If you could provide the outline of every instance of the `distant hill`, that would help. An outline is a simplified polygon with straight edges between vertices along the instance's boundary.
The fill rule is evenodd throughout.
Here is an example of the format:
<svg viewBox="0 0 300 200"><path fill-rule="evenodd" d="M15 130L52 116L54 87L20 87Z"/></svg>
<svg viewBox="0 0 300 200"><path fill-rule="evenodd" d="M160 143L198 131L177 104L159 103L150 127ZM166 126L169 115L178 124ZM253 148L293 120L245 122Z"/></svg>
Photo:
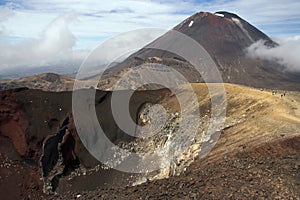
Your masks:
<svg viewBox="0 0 300 200"><path fill-rule="evenodd" d="M74 81L74 78L69 77L52 73L44 73L46 74L41 74L39 75L21 78L13 80L1 81L0 82L0 90L3 90L16 88L25 87L33 89L39 89L47 91L68 91L72 90Z"/></svg>

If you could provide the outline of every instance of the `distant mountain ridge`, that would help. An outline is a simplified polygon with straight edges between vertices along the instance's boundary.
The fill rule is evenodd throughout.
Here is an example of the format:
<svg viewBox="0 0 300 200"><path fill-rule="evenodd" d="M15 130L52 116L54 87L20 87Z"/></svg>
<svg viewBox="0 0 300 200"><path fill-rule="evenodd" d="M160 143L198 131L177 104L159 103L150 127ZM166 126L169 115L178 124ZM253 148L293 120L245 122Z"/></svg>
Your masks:
<svg viewBox="0 0 300 200"><path fill-rule="evenodd" d="M4 81L0 81L0 90L3 90L17 88L26 87L32 89L39 89L47 91L56 91L54 92L63 91L71 91L73 88L73 84L75 79L70 77L65 76L52 73L43 73L45 74L41 74L34 76L26 77L13 80Z"/></svg>
<svg viewBox="0 0 300 200"><path fill-rule="evenodd" d="M278 46L277 42L272 41L268 36L237 15L229 12L221 11L216 13L202 12L196 13L173 28L175 30L188 36L198 42L209 54L218 68L224 82L238 84L260 88L264 88L288 90L300 90L300 73L290 72L283 66L274 61L261 60L248 57L245 50L251 45L259 40L263 40L265 45L270 48ZM156 49L147 48L149 45L158 44L169 38L168 32L157 39L150 44L131 55L122 62L113 66L106 71L99 82L97 89L108 90L112 90L114 84L130 70L141 65L150 63L153 65L158 64L170 66L182 74L190 83L204 82L202 78L190 64L179 56L169 52ZM25 87L55 91L70 90L70 86L64 87L65 81L70 85L75 79L63 77L60 81L53 83L48 83L44 81L40 84L34 84L30 82L35 78L13 80L15 81L4 81L0 82L0 89L6 89L18 87ZM129 77L128 79L132 84L129 89L135 88L134 84L136 77ZM37 82L41 81L40 77L37 75ZM175 84L179 81L174 79ZM173 46L171 41L170 46Z"/></svg>

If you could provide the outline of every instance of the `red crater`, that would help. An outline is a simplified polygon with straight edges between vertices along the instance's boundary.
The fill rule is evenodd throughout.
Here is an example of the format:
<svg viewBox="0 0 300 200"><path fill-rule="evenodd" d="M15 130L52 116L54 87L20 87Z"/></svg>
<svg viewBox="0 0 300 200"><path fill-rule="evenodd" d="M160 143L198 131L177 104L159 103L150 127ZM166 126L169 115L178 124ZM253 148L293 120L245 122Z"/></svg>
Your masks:
<svg viewBox="0 0 300 200"><path fill-rule="evenodd" d="M24 115L22 110L22 106L17 102L15 97L13 91L4 91L6 92L2 92L0 98L1 98L0 109L0 135L7 137L11 140L17 151L21 156L25 156L27 152L27 147L26 136L25 131L28 123Z"/></svg>

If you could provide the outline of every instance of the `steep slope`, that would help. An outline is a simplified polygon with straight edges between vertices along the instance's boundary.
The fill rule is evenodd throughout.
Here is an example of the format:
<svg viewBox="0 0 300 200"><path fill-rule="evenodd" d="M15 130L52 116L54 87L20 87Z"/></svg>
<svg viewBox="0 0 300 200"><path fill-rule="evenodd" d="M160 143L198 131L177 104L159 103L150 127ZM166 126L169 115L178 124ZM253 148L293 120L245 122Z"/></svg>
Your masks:
<svg viewBox="0 0 300 200"><path fill-rule="evenodd" d="M272 47L277 45L269 37L247 22L235 14L230 13L226 12L217 12L214 14L210 13L200 12L190 17L174 28L174 29L183 33L191 37L202 45L211 55L216 56L243 56L243 51L254 42L261 40L266 40L266 45ZM193 23L190 27L189 24L192 20Z"/></svg>
<svg viewBox="0 0 300 200"><path fill-rule="evenodd" d="M271 48L278 45L267 36L256 28L238 16L234 14L226 12L218 12L214 14L206 12L200 12L188 18L173 29L190 37L204 47L216 64L222 76L224 82L231 83L241 84L254 87L280 89L296 90L300 90L300 74L289 72L282 66L274 62L252 59L246 55L246 48L258 40L265 40L265 45ZM158 46L168 40L168 47L172 48L172 45L177 42L176 38L169 40L172 36L172 32L168 32L144 48L132 55L117 67L120 70L117 76L122 78L123 74L120 69L125 69L129 70L128 67L138 66L147 63L158 63L173 67L185 76L190 82L201 82L203 81L192 67L179 56L172 53L156 49L147 48L153 46Z"/></svg>

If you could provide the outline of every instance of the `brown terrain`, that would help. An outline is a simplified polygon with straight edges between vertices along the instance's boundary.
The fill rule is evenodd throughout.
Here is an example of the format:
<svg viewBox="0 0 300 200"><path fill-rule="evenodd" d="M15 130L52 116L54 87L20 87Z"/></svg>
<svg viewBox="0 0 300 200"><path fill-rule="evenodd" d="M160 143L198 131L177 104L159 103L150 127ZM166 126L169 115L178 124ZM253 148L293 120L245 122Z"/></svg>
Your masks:
<svg viewBox="0 0 300 200"><path fill-rule="evenodd" d="M226 84L227 100L227 118L224 129L219 140L209 155L201 159L197 158L199 151L195 151L187 160L192 159L196 161L191 164L186 162L185 170L179 175L172 176L171 172L160 180L155 179L134 187L130 186L134 180L129 180L129 174L96 168L100 164L87 153L72 128L72 123L68 125L76 140L75 153L80 162L79 168L73 169L71 173L62 175L57 191L58 196L47 195L43 194L43 184L41 168L39 160L42 154L42 144L46 137L54 133L71 110L71 92L65 92L55 93L24 89L1 91L1 116L0 132L1 152L0 190L2 194L6 193L6 199L22 199L27 197L31 199L50 198L73 198L80 194L83 199L101 197L105 199L118 198L172 198L176 199L181 198L245 198L298 198L300 189L299 164L300 140L299 136L300 96L299 92L287 92L284 97L281 90L272 95L272 91L261 91L257 89L236 85ZM132 113L139 112L140 105L146 102L158 102L166 107L173 105L168 111L173 114L179 108L175 98L168 90L136 92L133 98ZM122 140L131 141L118 131L112 131L117 128L108 115L104 118L100 114L110 107L104 105L109 102L109 93L106 99L96 106L100 123L111 125L104 132L110 136L112 141ZM205 85L195 84L193 86L199 98L200 112L208 112L207 107L209 99ZM99 92L99 97L110 92ZM189 105L188 98L185 105ZM195 137L201 137L200 133ZM116 132L120 134L113 136Z"/></svg>
<svg viewBox="0 0 300 200"><path fill-rule="evenodd" d="M33 89L39 89L47 91L71 91L73 87L74 82L74 78L72 78L65 76L52 73L44 73L46 74L35 75L37 76L26 77L7 81L0 81L0 90L4 90L23 87L27 87Z"/></svg>
<svg viewBox="0 0 300 200"><path fill-rule="evenodd" d="M109 168L94 158L88 151L82 142L77 131L84 127L75 126L73 118L79 115L86 116L85 126L90 126L89 116L80 111L72 113L72 90L75 79L50 73L14 80L0 82L0 189L1 199L161 199L300 199L300 93L299 74L286 71L285 67L273 62L257 60L247 57L245 50L248 46L261 39L271 48L278 45L257 29L236 15L225 12L217 12L221 17L211 13L201 12L190 17L173 29L192 37L205 48L216 64L225 83L226 98L217 109L226 108L226 120L224 126L211 135L207 135L212 111L211 104L212 98L207 90L209 86L218 86L222 83L203 83L202 77L192 69L190 63L171 53L154 49L144 48L130 56L125 60L105 72L97 87L95 98L86 99L87 110L95 106L98 121L109 140L120 147L136 153L148 152L164 147L169 147L171 152L177 151L170 138L177 136L178 125L182 118L182 109L192 116L198 107L201 115L199 128L190 145L179 157L173 158L165 168L144 174L134 174L122 172ZM192 100L186 85L182 85L174 78L175 85L173 89L179 92L177 97L171 90L151 85L134 92L129 104L130 116L135 123L142 126L149 125L153 126L160 121L158 112L150 113L151 107L156 104L163 106L166 110L166 120L156 134L144 140L128 135L118 127L112 114L111 101L113 84L129 70L144 64L151 64L156 66L167 65L176 69L190 81L197 99ZM79 90L84 98L95 89L89 86L89 79L79 81L84 89ZM128 89L114 92L121 94L129 94L134 87L137 77L128 77L127 81L134 82ZM169 38L170 33L166 33L151 44L158 44ZM101 140L94 129L89 134L94 134L94 141ZM215 98L221 97L222 93L214 93ZM211 151L206 147L215 143ZM181 98L184 109L178 105ZM207 156L202 156L205 151L209 152ZM185 129L191 128L189 123ZM194 25L189 26L192 20Z"/></svg>
<svg viewBox="0 0 300 200"><path fill-rule="evenodd" d="M213 150L212 150L206 158L198 159L188 167L186 171L179 175L160 180L149 181L141 185L133 187L126 186L101 189L94 191L74 192L69 195L58 196L63 199L68 198L95 199L124 199L128 198L137 199L300 199L300 160L299 153L300 149L299 122L299 103L300 97L298 92L292 92L281 98L281 92L273 95L271 91L260 91L256 89L232 85L226 85L228 105L228 116L225 129ZM202 95L205 90L204 85L193 85Z"/></svg>

